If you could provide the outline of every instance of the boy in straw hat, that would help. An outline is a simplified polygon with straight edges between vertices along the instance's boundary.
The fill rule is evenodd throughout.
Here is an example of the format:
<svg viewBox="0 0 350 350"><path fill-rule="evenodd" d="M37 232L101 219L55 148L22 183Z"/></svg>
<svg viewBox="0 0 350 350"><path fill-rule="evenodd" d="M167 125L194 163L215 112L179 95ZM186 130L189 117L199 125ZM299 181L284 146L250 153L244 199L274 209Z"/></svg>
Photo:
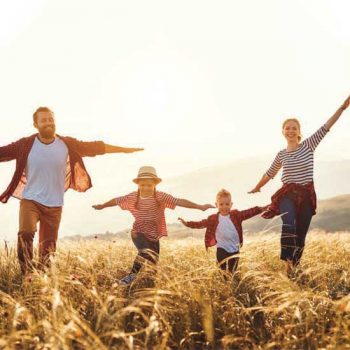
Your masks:
<svg viewBox="0 0 350 350"><path fill-rule="evenodd" d="M144 166L139 169L137 177L132 181L138 186L138 190L124 196L115 198L103 204L97 205L93 205L93 209L100 210L108 207L119 206L124 210L129 210L135 219L131 233L132 240L138 250L138 254L135 260L130 273L118 282L123 285L129 284L135 279L143 264L146 261L152 264L157 264L160 248L159 239L167 234L166 224L164 212L166 208L173 209L177 206L205 211L210 208L215 208L210 204L200 205L185 199L176 198L164 192L157 191L156 186L162 181L157 175L155 168L151 166Z"/></svg>

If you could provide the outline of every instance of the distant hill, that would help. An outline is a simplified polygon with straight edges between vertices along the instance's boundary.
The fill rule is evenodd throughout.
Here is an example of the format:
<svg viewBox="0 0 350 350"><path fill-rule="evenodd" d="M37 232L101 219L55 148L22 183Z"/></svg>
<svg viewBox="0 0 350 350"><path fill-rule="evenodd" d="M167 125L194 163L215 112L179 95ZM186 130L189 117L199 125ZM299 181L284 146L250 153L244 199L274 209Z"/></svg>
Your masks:
<svg viewBox="0 0 350 350"><path fill-rule="evenodd" d="M310 228L313 229L318 229L330 232L343 231L350 230L350 194L343 195L324 200L318 201L318 206L316 215L313 217ZM256 217L247 221L244 226L246 230L253 232L263 229L267 229L273 231L279 231L280 229L281 220L277 218L271 220L267 220L260 217Z"/></svg>
<svg viewBox="0 0 350 350"><path fill-rule="evenodd" d="M271 195L281 186L281 171L277 174L275 178L266 185L261 192L253 195L246 193L254 187L269 167L272 159L255 157L251 157L222 165L200 169L177 177L167 179L165 184L171 193L179 195L185 195L190 198L213 200L217 191L221 188L226 188L232 193L234 205L240 208L248 207L255 203L262 205L270 200ZM336 161L318 161L316 157L315 162L315 171L314 175L316 191L319 199L325 199L344 194L350 193L350 184L349 180L350 168L350 160Z"/></svg>

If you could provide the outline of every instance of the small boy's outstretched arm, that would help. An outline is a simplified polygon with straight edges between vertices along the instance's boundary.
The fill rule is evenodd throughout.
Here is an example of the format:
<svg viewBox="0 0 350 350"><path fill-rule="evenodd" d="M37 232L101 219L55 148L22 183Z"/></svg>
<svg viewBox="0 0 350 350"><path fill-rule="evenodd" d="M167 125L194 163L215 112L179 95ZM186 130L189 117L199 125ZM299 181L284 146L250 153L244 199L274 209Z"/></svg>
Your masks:
<svg viewBox="0 0 350 350"><path fill-rule="evenodd" d="M178 218L179 221L187 227L193 228L197 229L206 228L208 224L208 220L206 219L199 221L186 221L181 218Z"/></svg>
<svg viewBox="0 0 350 350"><path fill-rule="evenodd" d="M200 205L185 199L178 199L177 206L179 206L192 209L198 209L204 211L210 208L215 208L213 205L209 204Z"/></svg>
<svg viewBox="0 0 350 350"><path fill-rule="evenodd" d="M101 210L105 208L115 206L117 205L116 202L115 198L103 204L93 205L92 206L93 208L97 210Z"/></svg>
<svg viewBox="0 0 350 350"><path fill-rule="evenodd" d="M260 207L259 206L253 207L249 209L245 210L239 211L239 215L241 220L246 220L251 218L267 210L268 205Z"/></svg>
<svg viewBox="0 0 350 350"><path fill-rule="evenodd" d="M187 222L183 219L179 217L178 220L185 226L187 226Z"/></svg>

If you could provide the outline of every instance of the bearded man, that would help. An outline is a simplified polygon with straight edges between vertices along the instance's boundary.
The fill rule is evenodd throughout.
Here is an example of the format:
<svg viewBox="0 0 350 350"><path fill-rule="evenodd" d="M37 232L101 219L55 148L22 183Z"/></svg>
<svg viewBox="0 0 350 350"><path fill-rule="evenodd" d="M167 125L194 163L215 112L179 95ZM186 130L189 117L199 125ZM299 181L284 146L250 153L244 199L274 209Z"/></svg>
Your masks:
<svg viewBox="0 0 350 350"><path fill-rule="evenodd" d="M143 150L142 148L127 148L105 144L103 141L85 142L69 137L56 135L55 118L53 111L46 107L40 107L33 113L33 124L39 133L23 138L6 146L0 147L0 162L16 160L16 168L12 179L6 190L0 196L0 201L6 203L11 196L20 199L18 240L17 245L18 258L23 275L32 269L33 249L33 241L38 222L40 223L39 232L39 267L42 268L48 265L50 254L55 252L59 226L61 220L64 192L70 188L80 192L84 192L92 187L91 179L85 167L82 157L101 155L107 153L130 153Z"/></svg>

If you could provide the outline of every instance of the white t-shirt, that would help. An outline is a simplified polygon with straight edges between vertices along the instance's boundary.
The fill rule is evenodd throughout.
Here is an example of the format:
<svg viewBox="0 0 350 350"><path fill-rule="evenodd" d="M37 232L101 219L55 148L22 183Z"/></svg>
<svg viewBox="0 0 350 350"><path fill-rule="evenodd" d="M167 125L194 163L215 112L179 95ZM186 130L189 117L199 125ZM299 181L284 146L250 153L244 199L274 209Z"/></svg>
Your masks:
<svg viewBox="0 0 350 350"><path fill-rule="evenodd" d="M217 247L225 249L227 252L231 253L238 252L240 248L240 244L239 237L238 233L234 225L231 220L229 215L224 216L219 213L219 222L216 231L216 235Z"/></svg>
<svg viewBox="0 0 350 350"><path fill-rule="evenodd" d="M50 207L54 207L63 206L64 189L68 154L68 148L62 140L56 137L52 143L48 144L44 144L36 137L28 157L26 168L27 183L23 193L23 198L36 201L43 205Z"/></svg>

